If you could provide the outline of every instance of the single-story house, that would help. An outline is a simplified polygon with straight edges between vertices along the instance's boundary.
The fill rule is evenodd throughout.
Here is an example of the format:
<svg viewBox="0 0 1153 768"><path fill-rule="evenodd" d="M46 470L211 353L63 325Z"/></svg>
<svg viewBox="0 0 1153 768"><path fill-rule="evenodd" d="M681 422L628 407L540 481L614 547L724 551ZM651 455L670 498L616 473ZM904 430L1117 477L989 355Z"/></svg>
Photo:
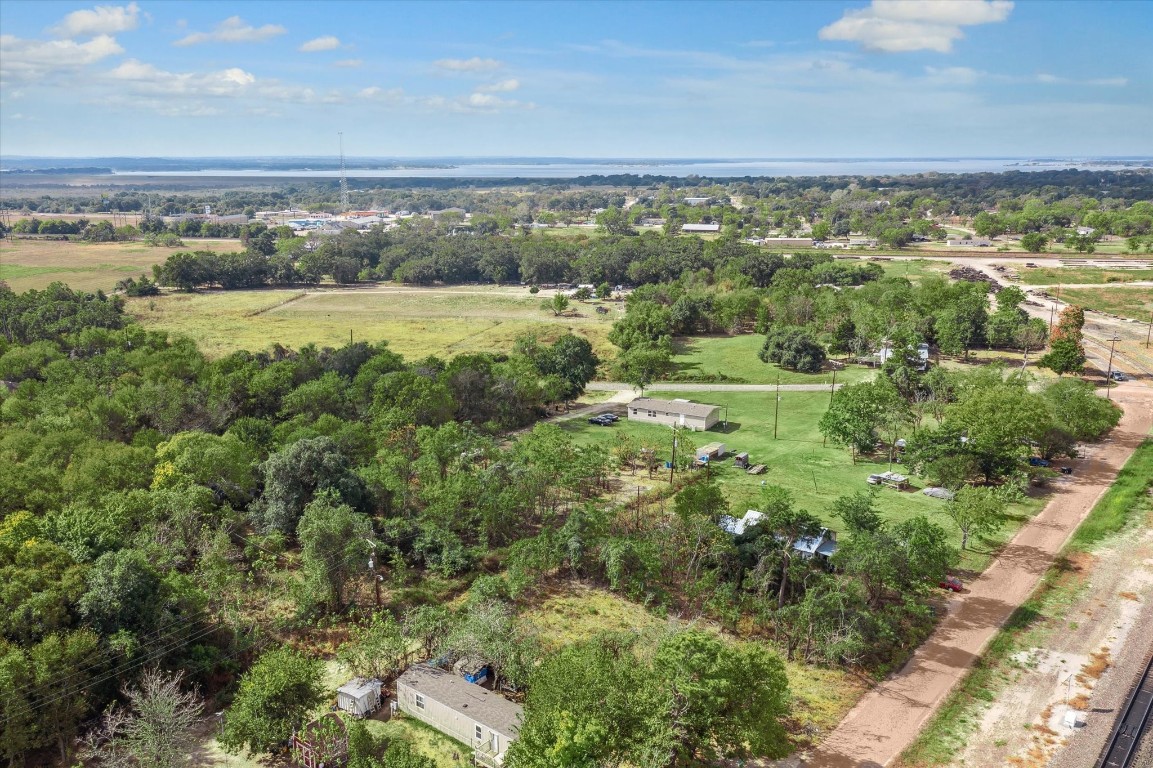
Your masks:
<svg viewBox="0 0 1153 768"><path fill-rule="evenodd" d="M721 228L720 223L686 223L681 226L681 231L689 233L712 233L719 232Z"/></svg>
<svg viewBox="0 0 1153 768"><path fill-rule="evenodd" d="M647 398L642 397L633 400L628 406L628 417L630 421L638 421L685 427L694 430L708 430L719 421L720 406L697 403L682 399L670 400Z"/></svg>
<svg viewBox="0 0 1153 768"><path fill-rule="evenodd" d="M706 197L687 197L683 199L685 203L691 206L704 206L708 205L712 198Z"/></svg>
<svg viewBox="0 0 1153 768"><path fill-rule="evenodd" d="M735 536L742 535L747 529L760 522L763 518L763 514L756 510L748 510L742 518L738 519L728 515L723 515L720 517L719 524L722 529Z"/></svg>
<svg viewBox="0 0 1153 768"><path fill-rule="evenodd" d="M397 679L397 707L405 713L473 748L476 763L493 768L503 765L505 753L516 736L523 717L523 708L494 692L468 682L458 675L426 664L412 666Z"/></svg>

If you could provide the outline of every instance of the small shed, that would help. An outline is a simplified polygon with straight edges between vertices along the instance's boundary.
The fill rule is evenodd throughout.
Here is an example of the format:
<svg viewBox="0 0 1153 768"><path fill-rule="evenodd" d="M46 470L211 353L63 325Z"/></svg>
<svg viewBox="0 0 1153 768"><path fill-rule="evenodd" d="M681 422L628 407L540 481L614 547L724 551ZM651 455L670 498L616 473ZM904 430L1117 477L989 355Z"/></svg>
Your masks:
<svg viewBox="0 0 1153 768"><path fill-rule="evenodd" d="M823 527L817 535L799 538L792 546L802 559L815 559L826 561L838 550L835 532Z"/></svg>
<svg viewBox="0 0 1153 768"><path fill-rule="evenodd" d="M698 461L707 462L713 459L722 457L726 452L726 448L725 444L718 442L714 442L704 445L696 450L696 457Z"/></svg>
<svg viewBox="0 0 1153 768"><path fill-rule="evenodd" d="M737 453L734 457L733 464L735 468L745 469L749 469L749 455L746 451L741 453Z"/></svg>
<svg viewBox="0 0 1153 768"><path fill-rule="evenodd" d="M343 763L347 757L349 744L347 729L343 720L337 713L329 712L304 726L300 731L294 732L291 743L295 762L304 768L327 768Z"/></svg>
<svg viewBox="0 0 1153 768"><path fill-rule="evenodd" d="M363 717L375 711L380 707L382 681L375 679L356 678L337 689L337 705L340 710L347 712L358 718Z"/></svg>

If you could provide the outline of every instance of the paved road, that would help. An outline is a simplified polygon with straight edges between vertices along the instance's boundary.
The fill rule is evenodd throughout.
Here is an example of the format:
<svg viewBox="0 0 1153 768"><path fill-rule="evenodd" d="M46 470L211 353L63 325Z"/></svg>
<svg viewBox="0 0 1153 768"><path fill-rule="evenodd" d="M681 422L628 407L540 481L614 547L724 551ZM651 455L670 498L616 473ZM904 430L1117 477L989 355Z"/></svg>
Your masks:
<svg viewBox="0 0 1153 768"><path fill-rule="evenodd" d="M1116 477L1121 467L1153 427L1153 389L1131 382L1115 388L1112 399L1126 410L1121 423L1104 442L1088 449L1088 457L1075 463L1074 475L1057 480L1053 500L1008 543L991 566L962 593L951 598L949 614L900 671L876 687L857 704L805 764L814 768L880 767L890 764L913 740L958 681L964 676L1008 617L1029 595L1077 526Z"/></svg>
<svg viewBox="0 0 1153 768"><path fill-rule="evenodd" d="M654 382L648 389L664 392L772 392L778 389L777 384L726 384ZM590 382L585 388L590 391L608 391L615 392L634 391L635 387L630 384L618 382ZM780 391L829 391L831 384L783 384L778 387ZM840 389L843 385L838 383L835 389Z"/></svg>

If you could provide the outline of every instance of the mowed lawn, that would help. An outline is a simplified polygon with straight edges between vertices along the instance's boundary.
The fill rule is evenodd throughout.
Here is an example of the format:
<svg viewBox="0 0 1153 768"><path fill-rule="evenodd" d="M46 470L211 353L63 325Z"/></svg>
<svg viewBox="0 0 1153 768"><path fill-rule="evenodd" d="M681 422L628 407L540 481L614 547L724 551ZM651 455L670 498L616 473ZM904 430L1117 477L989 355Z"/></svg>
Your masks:
<svg viewBox="0 0 1153 768"><path fill-rule="evenodd" d="M824 384L832 382L832 368L817 374L800 373L762 362L758 356L764 342L764 336L760 334L743 334L734 336L711 336L683 337L674 340L674 362L677 367L677 375L680 380L688 381L721 375L741 379L750 384L774 384L779 376L781 384ZM851 383L871 378L874 371L858 366L851 366L837 372L837 382Z"/></svg>
<svg viewBox="0 0 1153 768"><path fill-rule="evenodd" d="M735 514L742 515L747 509L756 508L762 483L775 484L789 489L798 507L808 510L836 531L844 525L832 515L831 502L842 495L870 489L866 477L889 469L887 456L859 458L854 465L849 450L823 444L816 424L829 405L828 392L781 392L776 439L774 435L774 393L715 392L705 393L664 393L654 389L645 396L673 399L683 397L728 408L728 433L719 425L708 432L684 433L695 448L710 442L723 442L730 453L749 452L751 464L766 464L767 472L756 477L734 468L730 457L710 466ZM660 425L627 422L625 406L615 406L622 420L612 427L591 426L584 418L563 422L561 426L579 444L602 446L610 452L619 432L633 436L639 444L654 447L662 465L671 455L671 429ZM890 520L896 522L923 513L947 530L959 545L960 531L943 512L945 502L920 494L927 481L911 476L911 490L903 492L885 488L878 494L878 509ZM1012 522L994 537L977 541L961 563L966 570L979 571L987 567L992 551L1011 536L1023 521L1040 509L1043 500L1033 499L1010 510ZM652 479L639 469L634 475L626 471L620 478L624 492L635 486L651 487L668 479L667 469ZM894 471L902 472L900 464L893 464Z"/></svg>
<svg viewBox="0 0 1153 768"><path fill-rule="evenodd" d="M217 357L239 349L262 350L275 342L294 349L311 342L322 346L340 346L352 338L358 341L388 341L391 349L412 360L431 355L451 357L461 353L510 351L518 337L532 333L548 343L570 331L587 337L600 354L611 356L612 346L606 341L617 304L609 314L597 315L594 303L575 302L569 313L558 318L540 308L541 299L522 288L412 288L382 285L342 289L337 288L171 293L158 298L131 300L128 308L146 327L192 337L207 355Z"/></svg>
<svg viewBox="0 0 1153 768"><path fill-rule="evenodd" d="M1140 287L1115 287L1062 289L1061 300L1073 303L1085 308L1133 319L1143 322L1149 321L1153 308L1153 286Z"/></svg>
<svg viewBox="0 0 1153 768"><path fill-rule="evenodd" d="M150 247L138 242L100 243L5 238L0 240L0 277L16 292L43 288L54 282L62 282L77 290L112 292L119 281L127 277L151 276L152 265L164 262L172 254L180 251L207 250L225 252L242 250L238 240L189 240L180 248Z"/></svg>

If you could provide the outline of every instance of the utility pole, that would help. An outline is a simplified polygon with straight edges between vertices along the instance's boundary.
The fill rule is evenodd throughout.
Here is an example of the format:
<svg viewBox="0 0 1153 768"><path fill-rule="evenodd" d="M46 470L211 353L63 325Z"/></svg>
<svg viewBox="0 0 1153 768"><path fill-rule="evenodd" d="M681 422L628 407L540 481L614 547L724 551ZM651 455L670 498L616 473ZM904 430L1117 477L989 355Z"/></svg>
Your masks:
<svg viewBox="0 0 1153 768"><path fill-rule="evenodd" d="M774 414L774 439L777 439L778 419L780 396L779 394L780 390L780 374L778 373L777 377L776 388Z"/></svg>
<svg viewBox="0 0 1153 768"><path fill-rule="evenodd" d="M672 446L672 457L670 463L670 472L669 481L671 486L673 482L673 474L675 470L677 439L676 425L671 426L673 431Z"/></svg>
<svg viewBox="0 0 1153 768"><path fill-rule="evenodd" d="M1105 383L1107 394L1107 399L1111 399L1112 362L1114 353L1115 343L1120 340L1118 336L1114 336L1109 339L1110 343L1110 355L1108 361L1108 370L1106 376Z"/></svg>
<svg viewBox="0 0 1153 768"><path fill-rule="evenodd" d="M1153 334L1153 312L1151 312L1149 324L1147 332L1146 348L1150 348L1150 339Z"/></svg>
<svg viewBox="0 0 1153 768"><path fill-rule="evenodd" d="M836 373L837 371L834 367L832 381L830 390L830 394L829 407L831 408L835 392L835 385ZM823 447L827 446L827 436L823 436L823 440L822 443Z"/></svg>
<svg viewBox="0 0 1153 768"><path fill-rule="evenodd" d="M379 609L381 605L380 578L376 571L376 561L375 563L376 547L375 542L369 541L372 552L368 561L368 567L374 586L375 605Z"/></svg>

